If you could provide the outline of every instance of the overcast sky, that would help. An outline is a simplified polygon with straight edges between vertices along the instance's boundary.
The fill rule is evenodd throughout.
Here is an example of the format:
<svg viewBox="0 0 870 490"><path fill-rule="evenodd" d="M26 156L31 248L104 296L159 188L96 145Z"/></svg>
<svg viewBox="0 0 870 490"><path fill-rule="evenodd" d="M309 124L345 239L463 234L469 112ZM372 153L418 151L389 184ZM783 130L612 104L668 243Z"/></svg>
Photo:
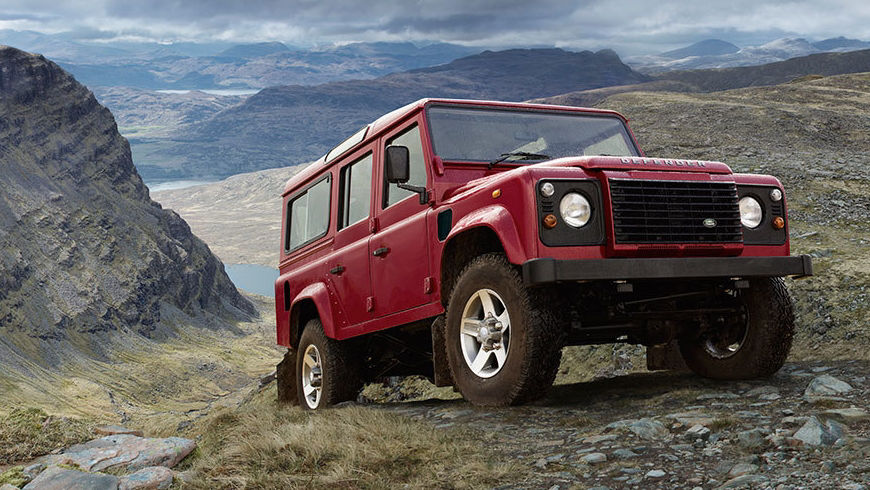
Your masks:
<svg viewBox="0 0 870 490"><path fill-rule="evenodd" d="M281 41L289 44L304 45L386 40L443 41L483 47L556 46L571 49L613 48L622 55L656 53L708 38L719 38L742 46L759 44L781 37L805 37L812 41L840 35L870 41L870 0L815 0L791 1L733 0L719 2L670 0L573 0L294 0L140 0L3 0L0 4L0 28L56 33L71 31L80 40L181 41Z"/></svg>

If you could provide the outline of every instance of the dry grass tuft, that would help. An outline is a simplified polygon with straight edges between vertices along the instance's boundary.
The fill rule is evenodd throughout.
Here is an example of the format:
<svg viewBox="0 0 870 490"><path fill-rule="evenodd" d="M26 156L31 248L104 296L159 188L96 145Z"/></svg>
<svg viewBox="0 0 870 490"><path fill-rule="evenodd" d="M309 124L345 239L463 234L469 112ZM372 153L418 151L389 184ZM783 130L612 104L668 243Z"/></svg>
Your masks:
<svg viewBox="0 0 870 490"><path fill-rule="evenodd" d="M33 408L15 409L6 415L0 415L0 465L5 465L17 462L28 461L36 457L47 454L56 449L83 442L92 438L93 430L93 423L73 418L51 416L39 409Z"/></svg>
<svg viewBox="0 0 870 490"><path fill-rule="evenodd" d="M259 394L249 403L235 410L211 414L193 430L203 434L198 453L190 466L195 478L186 488L387 488L402 486L413 488L466 488L491 487L508 478L516 471L511 465L486 461L481 455L480 439L456 432L433 429L430 425L376 409L354 406L313 413L278 404L273 388Z"/></svg>

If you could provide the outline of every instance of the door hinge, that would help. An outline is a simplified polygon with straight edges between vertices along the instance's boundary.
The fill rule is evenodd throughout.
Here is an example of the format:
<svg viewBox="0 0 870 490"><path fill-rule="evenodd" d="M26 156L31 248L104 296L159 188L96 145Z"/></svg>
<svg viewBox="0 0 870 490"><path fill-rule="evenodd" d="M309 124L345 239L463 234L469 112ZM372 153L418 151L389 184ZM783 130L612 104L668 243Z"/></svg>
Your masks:
<svg viewBox="0 0 870 490"><path fill-rule="evenodd" d="M366 310L371 313L374 309L374 304L375 298L372 296L370 296L366 298Z"/></svg>
<svg viewBox="0 0 870 490"><path fill-rule="evenodd" d="M433 282L434 282L432 277L427 277L423 279L423 284L424 294L428 294L432 293L433 289Z"/></svg>

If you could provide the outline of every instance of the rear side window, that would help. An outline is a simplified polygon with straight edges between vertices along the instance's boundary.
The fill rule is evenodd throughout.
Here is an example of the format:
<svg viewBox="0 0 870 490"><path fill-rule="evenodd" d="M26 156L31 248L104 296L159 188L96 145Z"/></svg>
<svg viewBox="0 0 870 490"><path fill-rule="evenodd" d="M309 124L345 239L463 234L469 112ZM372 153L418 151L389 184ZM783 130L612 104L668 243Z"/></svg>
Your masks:
<svg viewBox="0 0 870 490"><path fill-rule="evenodd" d="M312 186L288 203L287 214L288 223L286 227L285 248L288 252L294 250L323 236L327 233L329 224L330 202L330 184L331 180L329 176Z"/></svg>
<svg viewBox="0 0 870 490"><path fill-rule="evenodd" d="M340 184L340 206L338 226L339 229L352 225L369 217L371 192L373 155L370 153L353 163L344 167L341 171Z"/></svg>

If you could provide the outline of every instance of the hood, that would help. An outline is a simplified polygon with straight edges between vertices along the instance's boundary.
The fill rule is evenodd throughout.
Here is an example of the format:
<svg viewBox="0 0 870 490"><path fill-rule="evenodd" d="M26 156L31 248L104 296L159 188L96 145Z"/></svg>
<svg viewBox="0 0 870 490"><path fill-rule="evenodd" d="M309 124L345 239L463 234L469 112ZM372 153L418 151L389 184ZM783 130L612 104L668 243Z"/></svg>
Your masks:
<svg viewBox="0 0 870 490"><path fill-rule="evenodd" d="M635 157L593 156L586 156L582 157L569 157L552 160L535 165L541 167L551 166L560 167L579 167L589 170L647 170L693 172L720 174L732 174L731 169L726 164L719 162L665 158Z"/></svg>

